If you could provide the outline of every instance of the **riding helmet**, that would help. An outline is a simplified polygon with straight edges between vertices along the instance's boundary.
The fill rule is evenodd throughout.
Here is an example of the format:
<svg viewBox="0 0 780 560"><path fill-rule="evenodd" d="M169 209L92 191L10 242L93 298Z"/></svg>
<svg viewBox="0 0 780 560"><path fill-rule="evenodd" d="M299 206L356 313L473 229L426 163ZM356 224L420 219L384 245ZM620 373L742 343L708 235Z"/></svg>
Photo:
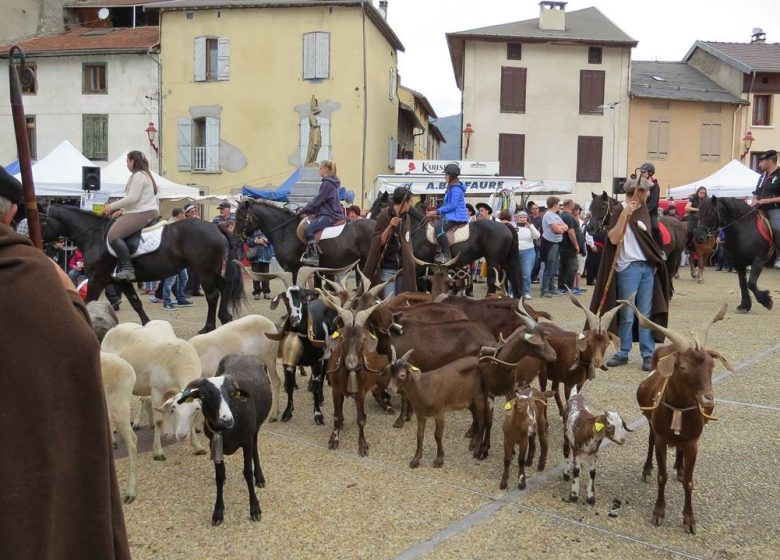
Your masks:
<svg viewBox="0 0 780 560"><path fill-rule="evenodd" d="M444 175L449 175L455 177L459 177L461 172L460 167L455 163L450 163L445 166L444 171Z"/></svg>
<svg viewBox="0 0 780 560"><path fill-rule="evenodd" d="M644 172L647 171L652 176L655 172L655 168L653 164L649 162L647 162L642 164L640 168L640 172Z"/></svg>

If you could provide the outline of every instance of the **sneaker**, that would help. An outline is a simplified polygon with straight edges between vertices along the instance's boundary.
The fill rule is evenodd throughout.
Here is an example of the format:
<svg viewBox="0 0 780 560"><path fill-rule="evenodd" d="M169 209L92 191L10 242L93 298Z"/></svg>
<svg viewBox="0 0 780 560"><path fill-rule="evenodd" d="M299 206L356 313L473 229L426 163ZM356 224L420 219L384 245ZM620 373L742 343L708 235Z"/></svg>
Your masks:
<svg viewBox="0 0 780 560"><path fill-rule="evenodd" d="M531 300L532 298L531 294L529 293L525 293L523 297L524 300Z"/></svg>
<svg viewBox="0 0 780 560"><path fill-rule="evenodd" d="M149 302L152 303L159 303L163 300L158 299L153 295L149 297Z"/></svg>
<svg viewBox="0 0 780 560"><path fill-rule="evenodd" d="M253 299L256 300L260 300L262 297L263 296L259 293L255 293L254 295L253 293Z"/></svg>
<svg viewBox="0 0 780 560"><path fill-rule="evenodd" d="M571 293L576 296L579 296L583 294L584 292L582 289L578 288L573 288L575 289L571 289Z"/></svg>
<svg viewBox="0 0 780 560"><path fill-rule="evenodd" d="M173 311L177 309L177 308L174 304L170 303L172 304L163 304L163 310L169 311Z"/></svg>
<svg viewBox="0 0 780 560"><path fill-rule="evenodd" d="M542 292L541 295L542 298L552 298L553 296L548 292Z"/></svg>
<svg viewBox="0 0 780 560"><path fill-rule="evenodd" d="M551 290L549 293L550 296L560 296L564 294L564 292L558 289L554 289L556 290Z"/></svg>
<svg viewBox="0 0 780 560"><path fill-rule="evenodd" d="M176 305L180 307L185 306L190 306L194 305L193 302L192 302L188 300L185 299L181 300L177 300Z"/></svg>
<svg viewBox="0 0 780 560"><path fill-rule="evenodd" d="M651 370L652 357L647 357L643 359L642 368L640 369L645 372L650 372Z"/></svg>
<svg viewBox="0 0 780 560"><path fill-rule="evenodd" d="M269 293L263 293L263 299L267 300L271 300L272 299L272 295Z"/></svg>
<svg viewBox="0 0 780 560"><path fill-rule="evenodd" d="M780 258L777 258L774 264L774 268L780 268Z"/></svg>
<svg viewBox="0 0 780 560"><path fill-rule="evenodd" d="M622 357L616 354L606 362L607 367L616 367L628 364L628 357Z"/></svg>

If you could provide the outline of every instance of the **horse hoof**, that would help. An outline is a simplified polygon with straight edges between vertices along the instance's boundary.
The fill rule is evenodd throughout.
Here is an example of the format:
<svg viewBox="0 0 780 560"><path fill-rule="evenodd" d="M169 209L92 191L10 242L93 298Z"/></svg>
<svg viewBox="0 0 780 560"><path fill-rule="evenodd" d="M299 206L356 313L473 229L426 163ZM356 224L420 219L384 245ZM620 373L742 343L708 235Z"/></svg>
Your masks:
<svg viewBox="0 0 780 560"><path fill-rule="evenodd" d="M745 314L749 313L749 309L739 307L734 311L738 314Z"/></svg>

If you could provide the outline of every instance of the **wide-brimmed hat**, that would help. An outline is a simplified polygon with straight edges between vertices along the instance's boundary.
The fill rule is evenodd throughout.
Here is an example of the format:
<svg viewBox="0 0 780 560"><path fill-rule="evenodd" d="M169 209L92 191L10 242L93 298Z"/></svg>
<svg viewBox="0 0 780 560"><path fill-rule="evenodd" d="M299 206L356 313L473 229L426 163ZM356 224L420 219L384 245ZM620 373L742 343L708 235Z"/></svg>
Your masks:
<svg viewBox="0 0 780 560"><path fill-rule="evenodd" d="M758 158L759 161L762 160L766 159L775 158L777 157L777 151L773 149L772 149L762 153Z"/></svg>
<svg viewBox="0 0 780 560"><path fill-rule="evenodd" d="M643 190L649 190L653 187L653 183L643 178L637 178L635 179L631 179L626 182L624 186L624 192L627 194L632 194L636 188Z"/></svg>
<svg viewBox="0 0 780 560"><path fill-rule="evenodd" d="M230 208L231 206L229 202L230 201L224 200L223 201L222 200L218 206L218 209L226 208Z"/></svg>
<svg viewBox="0 0 780 560"><path fill-rule="evenodd" d="M481 202L476 204L476 209L478 210L484 208L487 210L488 214L492 214L493 210L489 205L483 202Z"/></svg>
<svg viewBox="0 0 780 560"><path fill-rule="evenodd" d="M472 216L476 214L476 211L473 205L469 203L466 203L467 212L468 210Z"/></svg>

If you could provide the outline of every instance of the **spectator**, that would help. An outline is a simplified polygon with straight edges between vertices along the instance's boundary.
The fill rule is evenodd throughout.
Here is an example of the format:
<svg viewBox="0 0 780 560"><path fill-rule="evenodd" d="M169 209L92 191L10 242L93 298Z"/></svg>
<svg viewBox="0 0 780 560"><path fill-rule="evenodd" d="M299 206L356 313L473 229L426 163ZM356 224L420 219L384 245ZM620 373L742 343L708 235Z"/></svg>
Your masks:
<svg viewBox="0 0 780 560"><path fill-rule="evenodd" d="M520 211L515 215L518 234L518 247L520 259L522 284L522 297L527 300L531 299L531 275L536 258L536 253L535 244L540 237L540 234L533 224L529 222L528 215L526 211Z"/></svg>
<svg viewBox="0 0 780 560"><path fill-rule="evenodd" d="M174 310L178 307L190 306L194 304L185 298L185 290L188 279L188 274L186 268L183 268L175 275L164 280L162 284L162 291L163 309L169 311ZM173 223L185 220L185 213L183 209L179 208L173 208L171 216ZM172 303L171 295L175 284L176 305Z"/></svg>
<svg viewBox="0 0 780 560"><path fill-rule="evenodd" d="M532 201L529 201L527 205L528 221L541 235L542 229L542 217L539 206ZM540 253L540 247L541 241L539 237L534 243L535 255L535 260L531 275L531 279L532 283L538 283L541 264Z"/></svg>
<svg viewBox="0 0 780 560"><path fill-rule="evenodd" d="M222 224L227 221L235 219L234 218L231 212L231 208L230 204L227 200L223 200L218 206L218 215L211 221L218 225Z"/></svg>
<svg viewBox="0 0 780 560"><path fill-rule="evenodd" d="M82 281L85 274L84 269L84 257L82 251L77 248L74 252L68 264L68 275L75 287Z"/></svg>
<svg viewBox="0 0 780 560"><path fill-rule="evenodd" d="M493 210L488 204L480 202L476 204L476 208L478 212L477 217L476 215L476 220L487 220L491 219L491 217Z"/></svg>
<svg viewBox="0 0 780 560"><path fill-rule="evenodd" d="M19 234L29 238L30 236L29 232L29 228L27 218L24 218L18 222L16 226L16 232Z"/></svg>
<svg viewBox="0 0 780 560"><path fill-rule="evenodd" d="M557 295L561 295L561 291L553 285L554 274L557 269L560 256L560 251L563 234L567 232L568 227L558 214L560 199L551 195L547 200L547 210L543 216L543 230L541 240L540 258L544 263L544 270L542 274L542 281L540 291L542 297L550 298Z"/></svg>
<svg viewBox="0 0 780 560"><path fill-rule="evenodd" d="M576 295L581 295L583 292L575 287L575 278L578 266L578 261L577 257L580 251L579 243L577 237L577 233L579 224L573 214L574 210L574 203L572 199L566 199L563 203L563 210L559 215L567 227L566 233L562 237L560 248L559 265L560 269L558 283L558 288L562 293L568 288Z"/></svg>
<svg viewBox="0 0 780 560"><path fill-rule="evenodd" d="M356 205L352 205L346 208L346 215L348 219L353 220L362 218L361 212L361 208Z"/></svg>
<svg viewBox="0 0 780 560"><path fill-rule="evenodd" d="M64 238L60 238L52 243L46 245L44 250L47 256L52 260L65 272L67 265L67 256L64 243Z"/></svg>
<svg viewBox="0 0 780 560"><path fill-rule="evenodd" d="M585 269L586 258L587 252L586 248L585 229L584 231L585 224L582 218L582 209L579 204L575 204L573 215L577 223L576 235L579 248L579 252L577 256L577 270L575 274L574 286L582 292L586 291L581 284Z"/></svg>
<svg viewBox="0 0 780 560"><path fill-rule="evenodd" d="M262 231L258 229L254 231L251 237L247 239L248 250L246 256L249 261L254 272L263 273L270 273L270 264L274 257L274 249L271 243ZM253 289L252 293L255 300L263 299L271 299L270 280L264 280L262 281L253 281Z"/></svg>
<svg viewBox="0 0 780 560"><path fill-rule="evenodd" d="M187 270L188 278L187 285L185 289L185 296L191 296L202 297L204 294L200 287L199 279L197 273L194 268L190 267ZM190 219L201 219L197 208L194 204L190 203L183 208L185 218Z"/></svg>

